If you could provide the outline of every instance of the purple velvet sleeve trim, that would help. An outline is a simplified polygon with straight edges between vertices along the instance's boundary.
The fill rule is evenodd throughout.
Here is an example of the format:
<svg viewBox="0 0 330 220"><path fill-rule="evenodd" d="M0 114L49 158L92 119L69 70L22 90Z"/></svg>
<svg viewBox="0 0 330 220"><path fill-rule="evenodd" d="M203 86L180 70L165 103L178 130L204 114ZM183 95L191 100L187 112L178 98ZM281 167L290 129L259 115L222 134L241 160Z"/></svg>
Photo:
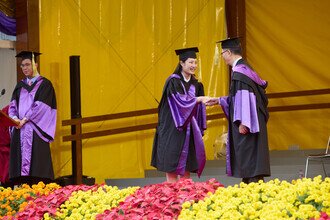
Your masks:
<svg viewBox="0 0 330 220"><path fill-rule="evenodd" d="M32 122L44 132L48 135L53 139L54 139L56 127L56 120L57 110L53 109L49 106L40 101L36 101L33 105L31 109L27 112L25 116L28 120Z"/></svg>
<svg viewBox="0 0 330 220"><path fill-rule="evenodd" d="M224 113L228 120L229 118L229 97L227 96L222 96L224 97L220 97L219 100L219 104L220 104L222 109Z"/></svg>
<svg viewBox="0 0 330 220"><path fill-rule="evenodd" d="M251 79L252 80L259 85L264 86L268 83L266 81L261 79L257 73L252 70L252 69L247 66L243 64L236 65L238 66L233 67L233 71L235 72L239 72L245 75Z"/></svg>
<svg viewBox="0 0 330 220"><path fill-rule="evenodd" d="M255 133L259 132L259 125L257 111L256 103L256 99L255 95L247 90L238 90L233 99L234 103L234 107L233 122L240 121L240 123L249 128L250 132L251 133Z"/></svg>
<svg viewBox="0 0 330 220"><path fill-rule="evenodd" d="M179 160L176 170L176 174L183 176L185 172L187 158L188 156L189 149L190 133L191 133L190 126L188 126L186 132L185 140L182 149Z"/></svg>
<svg viewBox="0 0 330 220"><path fill-rule="evenodd" d="M21 146L21 175L23 176L27 176L30 174L30 170L32 154L33 133L33 129L30 124L29 122L22 127L20 132Z"/></svg>
<svg viewBox="0 0 330 220"><path fill-rule="evenodd" d="M194 137L194 142L195 146L196 156L198 163L198 168L197 173L198 177L200 177L202 173L205 166L206 160L205 149L202 137L202 133L200 132L197 122L194 117L192 120L192 125Z"/></svg>
<svg viewBox="0 0 330 220"><path fill-rule="evenodd" d="M186 132L186 136L182 151L180 157L178 165L176 171L177 174L183 176L185 172L186 164L187 159L189 150L189 144L191 132L192 132L193 132L194 144L195 146L196 156L198 164L198 168L197 173L198 177L200 177L202 173L205 166L206 160L205 149L202 137L202 134L200 130L197 122L195 118L193 117L191 121L192 129L192 131L191 131L189 122Z"/></svg>
<svg viewBox="0 0 330 220"><path fill-rule="evenodd" d="M231 153L231 147L229 137L231 137L232 133L231 135L231 129L228 129L228 134L226 142L227 142L226 145L226 173L228 176L232 176L232 172L231 161L230 157Z"/></svg>
<svg viewBox="0 0 330 220"><path fill-rule="evenodd" d="M198 125L199 128L201 132L202 136L204 136L204 131L205 131L207 127L206 114L206 107L203 103L199 103L198 106L197 111L196 118Z"/></svg>
<svg viewBox="0 0 330 220"><path fill-rule="evenodd" d="M169 96L168 101L171 111L174 122L177 129L180 130L186 126L193 114L195 109L196 109L196 104L197 102L195 97L187 96L189 95L175 94L171 94L173 95Z"/></svg>
<svg viewBox="0 0 330 220"><path fill-rule="evenodd" d="M18 118L17 105L16 100L12 100L9 105L8 114L10 118Z"/></svg>

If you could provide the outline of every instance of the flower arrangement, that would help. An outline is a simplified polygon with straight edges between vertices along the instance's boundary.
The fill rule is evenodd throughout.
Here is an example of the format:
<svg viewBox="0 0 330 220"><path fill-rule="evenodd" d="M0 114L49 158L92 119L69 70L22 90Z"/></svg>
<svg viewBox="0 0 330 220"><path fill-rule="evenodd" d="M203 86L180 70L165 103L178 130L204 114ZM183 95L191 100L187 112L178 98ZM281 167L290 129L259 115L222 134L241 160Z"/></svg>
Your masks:
<svg viewBox="0 0 330 220"><path fill-rule="evenodd" d="M101 220L101 219L108 220L116 219L121 220L128 219L132 220L145 219L176 219L181 210L181 205L186 201L198 201L206 196L209 192L213 193L217 188L224 186L214 179L211 179L205 182L198 182L194 183L191 179L182 179L176 183L166 183L168 182L146 186L140 189L134 194L128 197L124 202L119 204L119 206L111 210L108 210L102 214L96 216L96 219Z"/></svg>
<svg viewBox="0 0 330 220"><path fill-rule="evenodd" d="M252 183L248 184L242 183L240 185L230 186L226 188L220 188L213 194L209 192L209 197L197 202L185 202L182 206L183 208L178 219L196 219L200 220L207 219L284 219L320 219L325 217L326 213L330 213L330 178L326 178L323 182L320 175L312 179L298 179L290 183L286 181L272 180L266 183L259 181L259 183Z"/></svg>
<svg viewBox="0 0 330 220"><path fill-rule="evenodd" d="M9 219L18 212L23 211L28 204L32 202L33 199L43 195L48 195L56 189L60 188L60 186L54 183L49 184L45 185L43 182L39 182L38 184L31 187L27 184L23 184L20 188L13 190L10 187L6 188L0 187L0 219L4 216Z"/></svg>
<svg viewBox="0 0 330 220"><path fill-rule="evenodd" d="M90 190L95 191L98 187L98 185L89 186L83 185L70 185L65 187L54 190L53 193L47 195L43 195L34 199L32 203L31 201L23 210L19 212L15 215L15 219L42 219L45 214L51 216L55 216L58 208L62 204L69 199L74 192L79 191L86 191Z"/></svg>
<svg viewBox="0 0 330 220"><path fill-rule="evenodd" d="M85 191L81 190L72 192L71 196L58 208L56 213L51 216L50 213L44 213L44 220L51 219L64 219L70 217L74 219L95 219L96 214L102 213L106 210L109 210L115 207L117 207L120 202L124 201L126 197L134 193L139 187L130 187L120 190L116 187L103 185L94 190L89 190Z"/></svg>
<svg viewBox="0 0 330 220"><path fill-rule="evenodd" d="M33 186L23 185L15 190L0 187L0 220L17 219L43 219L47 220L56 219L119 219L143 220L148 219L196 219L200 220L209 219L291 219L330 220L330 178L323 179L319 176L312 179L300 179L289 182L276 179L265 183L261 181L257 183L243 184L225 187L215 179L211 179L205 182L194 182L190 179L183 179L175 183L165 183L154 184L143 187L130 187L122 189L102 184L90 186L82 185L73 185L61 187L54 183L46 185L42 183Z"/></svg>

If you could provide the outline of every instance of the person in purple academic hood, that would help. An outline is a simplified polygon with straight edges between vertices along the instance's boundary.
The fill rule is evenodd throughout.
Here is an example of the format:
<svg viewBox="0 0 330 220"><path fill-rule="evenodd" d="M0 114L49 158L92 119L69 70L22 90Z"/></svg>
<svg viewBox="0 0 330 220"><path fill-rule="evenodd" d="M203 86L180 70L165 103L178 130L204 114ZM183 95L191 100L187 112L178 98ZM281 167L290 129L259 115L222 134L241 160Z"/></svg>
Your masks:
<svg viewBox="0 0 330 220"><path fill-rule="evenodd" d="M221 43L222 50L221 54L226 63L232 67L231 81L229 95L223 97L211 99L208 104L211 105L216 103L220 104L229 122L227 147L226 148L226 175L241 178L244 183L257 182L265 177L270 176L270 166L268 142L267 129L266 125L269 117L269 114L267 109L268 101L265 90L267 86L267 82L261 79L255 71L242 59L241 50L241 46L239 38L229 38L216 43Z"/></svg>
<svg viewBox="0 0 330 220"><path fill-rule="evenodd" d="M204 168L206 159L204 145L202 137L206 128L206 113L204 104L210 99L204 95L204 88L202 83L198 81L194 75L197 67L197 59L196 52L198 52L198 47L180 49L175 51L179 58L179 62L173 74L168 77L164 86L161 100L158 107L158 124L155 134L151 161L151 165L159 170L166 173L167 182L176 182L180 177L189 178L191 172L195 172L200 176Z"/></svg>
<svg viewBox="0 0 330 220"><path fill-rule="evenodd" d="M9 108L9 116L20 124L12 130L11 135L10 154L9 177L16 185L26 183L31 185L42 181L48 183L54 179L54 175L50 147L49 143L54 140L56 125L56 119L57 113L55 92L51 82L47 79L38 73L37 68L36 58L40 53L28 51L23 51L15 56L21 59L21 69L26 78L19 82L16 86L13 92Z"/></svg>

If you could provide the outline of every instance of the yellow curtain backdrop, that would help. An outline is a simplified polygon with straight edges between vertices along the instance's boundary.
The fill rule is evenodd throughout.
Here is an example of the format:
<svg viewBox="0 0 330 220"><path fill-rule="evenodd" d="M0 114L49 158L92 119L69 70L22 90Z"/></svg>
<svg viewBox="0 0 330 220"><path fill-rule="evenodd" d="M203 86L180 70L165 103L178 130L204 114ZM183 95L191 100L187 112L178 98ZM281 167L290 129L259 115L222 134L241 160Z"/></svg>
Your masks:
<svg viewBox="0 0 330 220"><path fill-rule="evenodd" d="M169 0L163 1L143 0L98 0L92 1L70 0L42 0L40 4L40 26L41 74L49 78L53 83L57 94L58 106L58 121L56 141L52 145L53 162L56 176L71 175L71 144L60 141L63 135L69 134L70 129L61 127L61 121L70 118L69 55L80 55L81 74L82 117L145 109L156 108L160 99L164 82L174 69L178 61L173 50L180 48L198 46L200 50L198 78L204 83L206 95L215 96L227 95L228 81L227 67L222 60L215 42L226 37L224 6L224 0L191 0L181 1ZM327 14L330 2L325 0L276 0L246 0L247 50L247 60L263 78L269 81L268 93L330 88L330 78L326 68L327 55L330 51L330 33L329 28L330 18ZM154 129L100 138L83 140L83 173L97 178L97 182L103 182L107 178L144 177L144 169L150 169L150 158ZM292 148L308 149L324 147L330 128L329 109L322 110L305 110L293 112L272 112L268 126L270 150L284 150ZM214 120L208 123L208 129L204 137L208 160L213 159L213 144L217 136L226 130L226 120ZM83 131L92 131L113 128L146 122L154 122L158 119L154 116L141 119L111 121L84 125ZM328 102L329 96L304 97L270 100L270 106L317 103ZM208 113L221 112L219 107L208 108Z"/></svg>
<svg viewBox="0 0 330 220"><path fill-rule="evenodd" d="M267 93L322 89L330 88L330 76L327 64L329 61L328 54L330 54L330 17L328 11L330 7L330 1L326 0L250 0L246 0L247 57L248 61L261 76L269 82ZM306 110L290 112L277 112L271 113L268 125L270 149L274 150L297 149L325 148L330 131L330 109L325 109L321 110ZM270 106L319 103L329 103L330 98L329 95L320 95L318 96L300 97L275 100L270 100Z"/></svg>
<svg viewBox="0 0 330 220"><path fill-rule="evenodd" d="M93 1L71 0L42 0L40 4L40 49L43 54L41 58L41 74L49 78L53 83L57 94L58 110L58 123L55 143L51 145L55 176L71 175L71 144L62 142L62 136L70 133L70 129L61 127L61 121L70 118L69 61L69 55L80 55L82 113L83 117L154 108L158 106L165 80L172 73L178 62L174 50L180 48L198 46L200 51L198 78L203 82L206 94L212 96L226 95L228 87L228 80L227 67L219 57L219 49L214 42L225 38L224 0L190 0L184 1L168 0L164 1L142 0L97 0ZM108 178L144 177L144 169L150 169L150 161L153 138L155 130L150 130L92 139L83 140L83 174L95 177L98 184ZM222 120L215 120L208 123L208 129L204 137L208 159L213 159L213 144L217 135L226 130L226 122ZM132 120L118 120L110 122L105 122L83 126L84 131L100 130L136 124L147 121L156 122L157 117L142 119L137 118ZM221 112L220 107L211 107L208 112Z"/></svg>

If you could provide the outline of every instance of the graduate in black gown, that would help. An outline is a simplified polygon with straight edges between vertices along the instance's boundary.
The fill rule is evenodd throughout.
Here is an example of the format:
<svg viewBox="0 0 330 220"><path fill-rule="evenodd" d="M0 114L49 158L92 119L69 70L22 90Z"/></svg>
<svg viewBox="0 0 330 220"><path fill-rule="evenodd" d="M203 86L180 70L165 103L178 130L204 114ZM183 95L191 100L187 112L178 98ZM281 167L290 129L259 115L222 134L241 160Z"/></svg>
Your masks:
<svg viewBox="0 0 330 220"><path fill-rule="evenodd" d="M242 59L241 52L241 48L239 38L231 38L220 41L222 49L221 53L223 58L228 65L232 66L232 71L229 95L224 97L216 98L213 101L220 104L228 120L229 124L228 141L226 155L226 169L227 175L241 178L244 183L256 182L260 180L264 180L264 177L270 176L270 167L267 128L266 126L269 116L267 108L268 102L265 90L267 86L267 82L261 79L255 71Z"/></svg>
<svg viewBox="0 0 330 220"><path fill-rule="evenodd" d="M57 113L55 92L51 82L47 79L39 74L37 70L37 64L35 59L40 53L28 51L21 51L16 57L21 58L21 68L26 78L19 82L14 89L9 109L9 116L20 124L15 128L13 128L11 135L9 177L17 184L26 183L31 184L35 184L39 181L50 182L54 177L53 168L49 143L54 140L56 125L56 117Z"/></svg>
<svg viewBox="0 0 330 220"><path fill-rule="evenodd" d="M166 172L167 182L175 182L181 177L190 178L190 172L195 172L200 176L204 168L206 159L204 146L202 137L206 128L206 115L204 103L209 99L204 96L204 91L203 84L196 79L194 75L197 65L196 52L198 52L198 47L176 50L176 54L179 55L179 63L173 74L169 76L165 83L161 100L158 109L158 126L157 126L154 140L151 164L160 171Z"/></svg>

